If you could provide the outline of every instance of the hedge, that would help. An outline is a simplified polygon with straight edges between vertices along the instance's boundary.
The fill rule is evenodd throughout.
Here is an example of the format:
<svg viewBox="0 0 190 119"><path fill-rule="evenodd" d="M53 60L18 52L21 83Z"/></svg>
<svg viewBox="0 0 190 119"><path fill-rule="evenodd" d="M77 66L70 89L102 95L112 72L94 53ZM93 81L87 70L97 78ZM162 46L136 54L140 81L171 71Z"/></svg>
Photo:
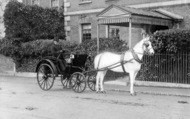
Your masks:
<svg viewBox="0 0 190 119"><path fill-rule="evenodd" d="M50 52L49 50L53 43L52 42L54 41L50 40L43 40L45 39L40 40L32 41L15 45L16 42L11 42L16 40L5 39L0 42L0 53L13 58L17 66L17 71L28 71L33 72L34 70L34 66L30 67L32 65L27 65L27 62L32 64L35 65L36 65L37 61L35 60L39 60L43 57L46 56L51 53ZM96 47L97 49L96 39L91 39L93 40L84 41L83 43L79 44L77 44L73 42L65 41L61 41L60 44L64 50L65 49L70 50L72 53L77 54L86 54L91 55L92 58L92 60L97 53ZM100 40L100 52L108 50L106 51L121 52L129 49L128 48L127 46L126 46L124 41L116 39L102 38ZM34 60L34 63L30 63L33 62ZM29 67L25 67L26 66L27 66Z"/></svg>
<svg viewBox="0 0 190 119"><path fill-rule="evenodd" d="M10 1L6 6L5 12L4 15L4 23L6 30L5 29L6 37L11 39L16 38L20 38L21 42L26 42L38 39L51 39L55 37L55 36L60 38L61 39L65 39L64 22L64 17L63 12L60 12L54 9L47 8L43 8L36 5L34 6L27 6L22 3L15 1ZM62 9L59 11L62 11L63 7Z"/></svg>
<svg viewBox="0 0 190 119"><path fill-rule="evenodd" d="M158 31L153 34L152 41L154 48L157 54L158 53L168 53L173 54L181 52L190 52L190 29L169 29L171 30Z"/></svg>

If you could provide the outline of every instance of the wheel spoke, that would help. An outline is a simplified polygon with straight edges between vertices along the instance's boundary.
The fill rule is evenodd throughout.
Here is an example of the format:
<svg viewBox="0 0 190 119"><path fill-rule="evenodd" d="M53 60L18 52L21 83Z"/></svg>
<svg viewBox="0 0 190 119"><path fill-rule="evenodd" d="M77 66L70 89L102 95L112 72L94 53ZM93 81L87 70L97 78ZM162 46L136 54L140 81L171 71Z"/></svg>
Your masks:
<svg viewBox="0 0 190 119"><path fill-rule="evenodd" d="M50 87L52 85L48 82L51 82L47 80L47 86Z"/></svg>
<svg viewBox="0 0 190 119"><path fill-rule="evenodd" d="M78 84L77 87L78 92L80 92L80 86Z"/></svg>
<svg viewBox="0 0 190 119"><path fill-rule="evenodd" d="M43 82L43 89L45 89L45 79Z"/></svg>
<svg viewBox="0 0 190 119"><path fill-rule="evenodd" d="M77 84L74 85L74 90L76 90L77 86Z"/></svg>
<svg viewBox="0 0 190 119"><path fill-rule="evenodd" d="M40 84L41 87L42 85L43 84L45 80L43 80Z"/></svg>
<svg viewBox="0 0 190 119"><path fill-rule="evenodd" d="M45 85L44 89L46 90L47 88L47 79L44 83Z"/></svg>

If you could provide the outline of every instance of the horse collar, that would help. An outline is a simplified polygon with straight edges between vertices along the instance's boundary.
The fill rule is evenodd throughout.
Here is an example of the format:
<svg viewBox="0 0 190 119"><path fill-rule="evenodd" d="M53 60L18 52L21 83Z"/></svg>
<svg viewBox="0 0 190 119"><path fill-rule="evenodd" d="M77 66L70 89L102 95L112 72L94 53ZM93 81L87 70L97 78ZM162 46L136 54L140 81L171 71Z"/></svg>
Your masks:
<svg viewBox="0 0 190 119"><path fill-rule="evenodd" d="M127 73L124 66L125 62L124 64L124 59L125 53L122 53L121 58L121 65L124 72L125 73Z"/></svg>
<svg viewBox="0 0 190 119"><path fill-rule="evenodd" d="M142 64L143 63L142 60L140 60L138 56L132 48L131 50L131 54L132 52L133 57L138 63Z"/></svg>

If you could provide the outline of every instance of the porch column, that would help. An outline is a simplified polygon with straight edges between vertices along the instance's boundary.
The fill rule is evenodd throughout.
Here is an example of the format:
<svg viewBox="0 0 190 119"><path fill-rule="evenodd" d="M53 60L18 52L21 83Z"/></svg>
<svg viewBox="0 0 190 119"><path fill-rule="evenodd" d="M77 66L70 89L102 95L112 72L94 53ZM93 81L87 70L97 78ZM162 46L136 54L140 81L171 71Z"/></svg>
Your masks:
<svg viewBox="0 0 190 119"><path fill-rule="evenodd" d="M132 20L133 19L129 18L129 48L133 47L132 46L132 42L131 40L132 34Z"/></svg>
<svg viewBox="0 0 190 119"><path fill-rule="evenodd" d="M109 38L109 32L110 26L108 25L106 25L106 38Z"/></svg>
<svg viewBox="0 0 190 119"><path fill-rule="evenodd" d="M99 52L99 23L97 26L97 55Z"/></svg>

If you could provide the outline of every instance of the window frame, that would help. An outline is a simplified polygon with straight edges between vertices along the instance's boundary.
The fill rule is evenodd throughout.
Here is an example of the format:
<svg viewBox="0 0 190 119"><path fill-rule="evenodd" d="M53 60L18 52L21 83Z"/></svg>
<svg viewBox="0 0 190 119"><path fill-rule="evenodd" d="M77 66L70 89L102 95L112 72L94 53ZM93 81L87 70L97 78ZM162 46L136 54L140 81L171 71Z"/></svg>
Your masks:
<svg viewBox="0 0 190 119"><path fill-rule="evenodd" d="M50 5L51 3L51 8L55 9L59 9L59 0L51 0L50 3L51 1ZM57 1L57 6L53 6L53 1Z"/></svg>
<svg viewBox="0 0 190 119"><path fill-rule="evenodd" d="M118 28L109 28L108 34L109 34L108 38L115 38L120 39L120 29Z"/></svg>
<svg viewBox="0 0 190 119"><path fill-rule="evenodd" d="M84 23L86 24L81 24L81 41L87 40L91 40L92 38L92 24L90 23ZM86 27L86 28L85 29L85 27ZM89 28L88 29L88 27L89 27Z"/></svg>
<svg viewBox="0 0 190 119"><path fill-rule="evenodd" d="M40 0L32 0L32 5L40 5ZM37 3L35 2L38 1Z"/></svg>
<svg viewBox="0 0 190 119"><path fill-rule="evenodd" d="M80 1L79 5L88 4L92 3L92 0L80 0Z"/></svg>

